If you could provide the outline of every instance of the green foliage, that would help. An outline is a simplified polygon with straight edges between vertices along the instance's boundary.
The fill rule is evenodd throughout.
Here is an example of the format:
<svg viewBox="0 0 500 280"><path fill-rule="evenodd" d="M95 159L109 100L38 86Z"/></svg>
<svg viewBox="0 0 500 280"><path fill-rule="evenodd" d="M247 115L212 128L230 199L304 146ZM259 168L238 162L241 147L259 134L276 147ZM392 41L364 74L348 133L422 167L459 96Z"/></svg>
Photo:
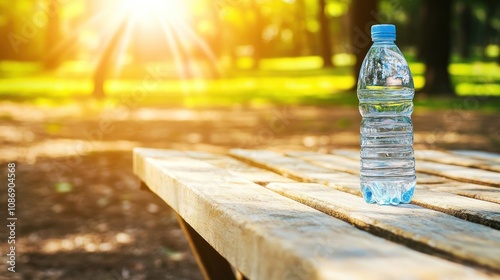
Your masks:
<svg viewBox="0 0 500 280"><path fill-rule="evenodd" d="M187 36L186 28L173 25L177 32L176 46L190 61L173 52L174 48L163 41L154 41L160 36L156 33L144 37L153 37L152 41L138 40L137 33L144 33L146 29L135 28L127 37L129 45L120 46L121 52L117 60L129 66L122 70L122 79L108 81L106 88L112 98L119 99L133 92L145 70L146 59L141 60L141 54L153 61L161 61L173 68L180 67L174 63L178 60L193 72L199 71L206 76L206 66L197 66L208 56L200 47L201 43L189 42L193 36L212 50L213 61L220 62L220 67L226 70L224 78L216 81L189 80L185 81L163 80L152 90L148 92L146 100L158 100L167 99L173 105L228 105L236 103L335 103L348 104L355 103L350 98L339 93L354 89L355 80L352 70L355 57L346 46L350 40L349 10L352 9L350 0L326 0L326 13L332 34L331 41L335 70L321 70L322 60L318 56L320 48L319 43L318 0L189 0L190 16L186 24L193 28L194 35ZM87 98L93 89L92 73L103 50L101 43L108 41L113 32L112 17L104 7L119 7L123 1L116 0L110 1L86 0L62 1L57 14L60 19L58 28L75 42L63 50L72 54L54 73L43 73L42 61L51 50L48 46L68 42L65 37L61 42L46 42L47 24L38 24L33 36L21 45L19 54L14 54L5 38L12 32L25 37L26 21L32 22L37 14L46 13L49 0L0 0L0 42L8 48L0 65L0 98L18 100ZM456 11L462 5L472 5L474 30L479 32L471 42L474 50L472 57L465 59L455 54L449 68L456 91L461 96L491 96L500 95L500 73L498 64L494 63L500 54L498 45L499 23L497 10L491 14L486 1L460 0L453 5ZM401 1L379 0L379 19L395 23L398 27L398 42L409 59L417 90L423 88L425 66L419 61L417 47L421 1ZM161 56L150 53L157 48L166 55ZM458 20L456 16L452 24L457 30ZM23 60L35 61L31 63L19 63ZM259 54L259 42L262 50ZM348 98L342 102L339 98ZM71 49L74 44L77 49Z"/></svg>
<svg viewBox="0 0 500 280"><path fill-rule="evenodd" d="M105 84L110 96L109 101L117 106L124 103L128 106L156 105L197 107L212 106L232 106L238 104L254 105L265 104L293 104L358 106L357 97L352 89L355 85L355 80L351 73L352 69L350 65L326 70L319 68L318 57L294 58L264 59L262 63L263 70L244 70L232 71L228 77L217 80L162 80L151 89L144 91L140 98L134 97L143 83L141 79L112 80ZM82 78L57 78L53 76L38 76L29 78L7 78L0 80L0 99L5 99L30 102L52 106L57 106L58 102L72 102L76 99L91 99L92 80ZM451 64L450 69L458 94L466 98L477 98L478 106L463 109L476 109L500 111L500 104L494 96L500 97L500 72L496 64L478 62L473 64L461 63ZM435 101L416 94L417 108L433 108L440 107L449 108L461 100L460 97ZM423 79L424 65L420 63L409 63L419 90L425 82ZM51 131L57 127L46 128ZM141 73L135 75L140 78Z"/></svg>

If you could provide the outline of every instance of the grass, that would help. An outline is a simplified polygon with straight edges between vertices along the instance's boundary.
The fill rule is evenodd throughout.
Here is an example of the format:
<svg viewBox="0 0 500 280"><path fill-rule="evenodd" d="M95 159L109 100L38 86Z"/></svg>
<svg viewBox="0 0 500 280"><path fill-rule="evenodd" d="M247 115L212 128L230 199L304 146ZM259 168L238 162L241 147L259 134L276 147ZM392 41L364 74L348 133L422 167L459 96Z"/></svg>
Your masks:
<svg viewBox="0 0 500 280"><path fill-rule="evenodd" d="M180 81L176 79L163 79L158 81L148 82L143 79L130 79L110 80L106 85L108 97L116 103L133 103L138 106L143 105L183 106L194 107L244 105L277 104L338 105L356 106L357 99L353 89L356 82L351 73L353 60L351 56L341 54L334 57L337 67L332 69L320 69L321 62L318 57L284 58L262 60L260 70L242 69L231 71L224 78L216 80L205 80L197 79ZM70 63L57 73L40 74L38 65L2 62L0 66L0 73L4 78L0 80L0 98L6 100L55 104L76 99L90 99L93 85L88 73L90 68L81 63ZM463 107L463 109L481 109L489 111L498 111L500 107L498 100L500 96L500 67L495 63L472 62L474 63L452 63L449 68L458 97L445 99L433 98L422 98L416 94L415 105L430 109ZM423 76L426 67L421 63L410 62L416 89L421 89L425 83ZM127 74L132 77L144 77L147 72L147 65L133 67L132 73ZM72 74L60 76L60 72ZM164 68L175 68L164 64Z"/></svg>

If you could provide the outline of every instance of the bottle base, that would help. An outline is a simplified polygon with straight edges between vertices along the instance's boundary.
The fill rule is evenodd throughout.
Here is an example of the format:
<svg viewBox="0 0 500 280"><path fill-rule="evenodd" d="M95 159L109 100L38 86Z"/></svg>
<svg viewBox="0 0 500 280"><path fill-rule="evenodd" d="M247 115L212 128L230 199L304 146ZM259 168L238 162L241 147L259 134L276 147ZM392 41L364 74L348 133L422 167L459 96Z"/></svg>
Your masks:
<svg viewBox="0 0 500 280"><path fill-rule="evenodd" d="M366 179L361 181L361 190L363 197L367 203L383 205L398 205L404 203L409 203L413 197L416 185L416 180L406 181L375 180L371 179Z"/></svg>

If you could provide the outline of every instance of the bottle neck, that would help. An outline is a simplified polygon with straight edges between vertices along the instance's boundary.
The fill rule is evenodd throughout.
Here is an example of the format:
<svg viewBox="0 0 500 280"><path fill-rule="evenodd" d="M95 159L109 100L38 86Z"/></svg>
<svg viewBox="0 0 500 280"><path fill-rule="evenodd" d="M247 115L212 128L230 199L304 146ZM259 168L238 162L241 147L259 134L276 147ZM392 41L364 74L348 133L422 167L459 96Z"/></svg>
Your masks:
<svg viewBox="0 0 500 280"><path fill-rule="evenodd" d="M395 44L395 40L394 39L384 38L378 38L374 40L373 39L373 44L376 45L380 45Z"/></svg>

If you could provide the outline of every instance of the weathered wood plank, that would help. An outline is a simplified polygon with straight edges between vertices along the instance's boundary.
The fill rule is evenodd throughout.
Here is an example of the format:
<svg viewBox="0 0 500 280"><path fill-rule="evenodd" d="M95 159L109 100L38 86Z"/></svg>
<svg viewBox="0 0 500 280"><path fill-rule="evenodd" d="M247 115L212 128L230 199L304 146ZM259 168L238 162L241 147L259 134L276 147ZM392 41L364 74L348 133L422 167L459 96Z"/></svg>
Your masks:
<svg viewBox="0 0 500 280"><path fill-rule="evenodd" d="M420 172L417 176L418 188L424 188L430 190L443 191L481 200L497 203L500 203L500 189L498 188L474 184L459 182L435 176L427 175L437 178L441 178L441 181L437 180L431 185L423 184L418 178L423 176ZM287 152L288 155L302 159L313 164L331 169L340 170L354 174L359 174L359 160L355 160L337 155L325 154L314 152Z"/></svg>
<svg viewBox="0 0 500 280"><path fill-rule="evenodd" d="M476 224L439 212L414 205L403 205L396 207L376 207L365 203L361 197L328 188L323 185L312 183L271 183L265 187L280 194L293 199L316 209L353 224L368 231L388 239L402 243L426 252L443 255L469 263L473 263L500 272L500 232L491 228Z"/></svg>
<svg viewBox="0 0 500 280"><path fill-rule="evenodd" d="M185 156L186 154L184 151L167 149L163 149L145 148L139 147L141 148L135 148L134 151L134 156L157 158L176 156Z"/></svg>
<svg viewBox="0 0 500 280"><path fill-rule="evenodd" d="M271 182L294 182L293 180L282 176L270 171L263 169L251 166L235 159L227 155L223 155L199 152L189 152L185 154L194 159L202 160L215 166L222 168L232 175L236 177L244 178L249 180L260 185L265 185Z"/></svg>
<svg viewBox="0 0 500 280"><path fill-rule="evenodd" d="M399 207L374 207L364 202L362 198L314 183L298 183L274 173L276 177L274 181L279 183L264 184L265 187L285 196L357 226L384 238L397 241L422 251L440 255L500 271L500 232L485 226L474 224L446 214L414 205L403 205ZM223 168L234 165L238 165L238 175L251 180L261 181L258 176L259 171L265 177L269 171L254 167L226 156L218 156L216 161L209 161L214 165ZM467 235L462 234L467 231Z"/></svg>
<svg viewBox="0 0 500 280"><path fill-rule="evenodd" d="M212 246L251 279L331 279L342 278L365 279L394 279L403 276L411 278L450 278L473 279L495 277L464 266L413 251L404 247L361 231L342 221L334 219L323 213L277 194L247 180L232 176L222 169L201 161L179 157L154 158L142 156L139 150L135 150L134 169L137 175L157 194L164 200Z"/></svg>
<svg viewBox="0 0 500 280"><path fill-rule="evenodd" d="M419 150L415 152L415 157L420 160L435 162L439 163L457 165L466 167L470 167L477 168L487 170L495 172L500 172L500 162L491 161L483 159L472 158L467 156L462 155L458 155L446 152L434 150Z"/></svg>
<svg viewBox="0 0 500 280"><path fill-rule="evenodd" d="M481 151L461 150L454 150L449 152L451 152L451 153L463 156L467 156L473 158L491 160L491 161L500 162L500 154L488 152Z"/></svg>
<svg viewBox="0 0 500 280"><path fill-rule="evenodd" d="M416 161L416 168L419 173L420 172L444 177L459 181L479 184L500 187L500 173L496 172L479 169L448 165L446 164L435 163L423 161ZM354 159L359 159L359 154L352 150L336 150L332 153L344 156ZM420 153L417 150L416 153Z"/></svg>
<svg viewBox="0 0 500 280"><path fill-rule="evenodd" d="M359 187L359 177L353 175L345 172L332 170L314 165L295 158L287 157L275 152L263 150L251 150L235 149L230 151L230 155L256 166L275 172L289 178L302 182L314 182L329 185L339 190L357 195L361 195ZM334 184L331 182L337 182Z"/></svg>
<svg viewBox="0 0 500 280"><path fill-rule="evenodd" d="M153 158L160 158L176 156L181 157L187 157L203 161L223 168L232 175L238 177L245 178L253 182L260 184L266 184L272 182L293 182L293 180L279 175L273 172L254 167L252 167L226 155L197 151L185 151L164 149L142 148L136 148L134 156L138 153L145 156ZM240 172L240 169L244 169L245 172Z"/></svg>
<svg viewBox="0 0 500 280"><path fill-rule="evenodd" d="M498 188L492 187L469 183L452 181L450 182L441 184L425 185L418 185L418 187L423 187L427 189L436 191L452 193L463 196L481 200L495 203L500 204L500 189Z"/></svg>
<svg viewBox="0 0 500 280"><path fill-rule="evenodd" d="M231 151L230 154L238 158L256 165L278 173L284 176L304 182L313 182L327 185L339 190L361 196L359 188L359 177L343 172L333 170L320 166L314 165L297 158L287 157L277 153L269 151L247 150L236 149ZM478 200L449 193L433 191L421 188L416 191L411 203L431 209L436 210L467 220L489 226L496 229L500 229L500 205L494 203Z"/></svg>
<svg viewBox="0 0 500 280"><path fill-rule="evenodd" d="M478 169L464 167L460 166L450 165L443 164L423 161L417 161L417 169L421 172L441 176L459 181L470 183L474 183L478 184L487 185L495 187L500 187L500 173Z"/></svg>
<svg viewBox="0 0 500 280"><path fill-rule="evenodd" d="M448 182L450 181L445 178L441 177L418 172L418 167L417 170L417 183L420 184L436 184ZM345 157L346 158L353 160L359 163L360 159L360 155L359 151L343 149L337 149L339 150L335 150L331 151L332 154ZM359 169L358 167L358 173L356 174L359 174Z"/></svg>
<svg viewBox="0 0 500 280"><path fill-rule="evenodd" d="M342 156L355 160L359 161L360 159L360 152L359 150L343 149L337 149L330 151L333 154Z"/></svg>
<svg viewBox="0 0 500 280"><path fill-rule="evenodd" d="M332 169L358 175L360 174L360 163L359 159L355 160L351 158L333 154L326 154L314 152L291 151L286 153L288 155L294 157L300 158L304 160L312 163L317 162L321 162L322 166ZM417 173L417 184L436 184L450 181L445 178L421 173Z"/></svg>

